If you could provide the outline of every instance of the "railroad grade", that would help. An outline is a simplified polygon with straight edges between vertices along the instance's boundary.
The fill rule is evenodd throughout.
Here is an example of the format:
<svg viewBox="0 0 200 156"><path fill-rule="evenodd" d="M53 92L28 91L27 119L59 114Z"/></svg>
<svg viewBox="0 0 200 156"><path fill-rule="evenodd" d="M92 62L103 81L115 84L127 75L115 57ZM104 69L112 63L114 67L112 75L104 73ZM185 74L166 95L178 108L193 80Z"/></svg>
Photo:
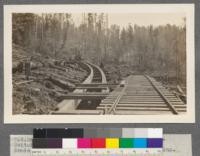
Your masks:
<svg viewBox="0 0 200 156"><path fill-rule="evenodd" d="M100 114L121 115L151 115L172 114L177 115L186 112L186 105L181 99L168 89L164 87L161 83L155 80L154 78L147 75L131 75L124 80L122 84L109 84L106 82L106 78L101 68L95 65L90 63L86 63L90 69L92 74L92 78L90 83L82 84L77 84L76 87L79 91L77 92L70 93L63 97L63 99L67 100L79 100L80 102L74 110L61 109L60 113L56 112L59 114L80 114L96 115ZM108 88L113 85L115 87L112 92L108 92ZM103 91L107 90L107 92Z"/></svg>
<svg viewBox="0 0 200 156"><path fill-rule="evenodd" d="M124 86L119 86L105 98L97 108L97 110L103 110L105 114L132 115L145 114L143 115L150 114L148 115L159 114L174 114L176 115L181 113L186 112L186 104L182 102L180 98L174 95L174 94L164 87L163 87L161 83L156 81L154 78L148 76L140 75L132 75L127 78L125 83Z"/></svg>

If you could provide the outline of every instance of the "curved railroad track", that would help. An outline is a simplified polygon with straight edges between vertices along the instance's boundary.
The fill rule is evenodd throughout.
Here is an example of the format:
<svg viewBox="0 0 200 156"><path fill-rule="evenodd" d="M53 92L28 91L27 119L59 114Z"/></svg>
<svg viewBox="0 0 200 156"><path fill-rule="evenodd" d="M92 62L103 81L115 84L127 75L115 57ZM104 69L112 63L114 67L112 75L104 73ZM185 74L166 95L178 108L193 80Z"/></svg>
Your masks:
<svg viewBox="0 0 200 156"><path fill-rule="evenodd" d="M98 93L104 92L108 88L104 86L105 87L99 86L99 85L107 83L106 77L102 69L98 66L92 63L87 62L83 63L88 66L88 68L90 71L88 76L82 84L77 84L76 89L71 93L67 94L67 96L63 97L63 101L62 102L58 104L58 110L52 113L55 114L92 114L90 115L97 114L102 114L103 111L99 110L96 110L96 108L99 104L101 102L101 98L99 98L95 99L96 96L100 94ZM104 97L108 94L102 94L102 98L106 98Z"/></svg>

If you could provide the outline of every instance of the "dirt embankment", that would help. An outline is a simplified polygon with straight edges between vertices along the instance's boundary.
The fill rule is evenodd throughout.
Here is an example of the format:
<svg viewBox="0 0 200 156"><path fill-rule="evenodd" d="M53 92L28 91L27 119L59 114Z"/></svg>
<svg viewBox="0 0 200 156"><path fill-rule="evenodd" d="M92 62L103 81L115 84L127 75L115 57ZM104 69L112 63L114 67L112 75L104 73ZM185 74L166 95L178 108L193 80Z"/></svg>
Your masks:
<svg viewBox="0 0 200 156"><path fill-rule="evenodd" d="M61 60L57 59L57 60L51 58L40 56L36 54L26 55L28 54L27 49L24 49L14 44L13 49L13 114L47 114L52 111L56 109L57 102L60 102L59 95L64 95L73 90L72 88L75 86L75 83L80 83L87 77L88 73L80 63L76 61L72 60ZM27 76L25 73L25 62L30 62L30 73L27 80Z"/></svg>

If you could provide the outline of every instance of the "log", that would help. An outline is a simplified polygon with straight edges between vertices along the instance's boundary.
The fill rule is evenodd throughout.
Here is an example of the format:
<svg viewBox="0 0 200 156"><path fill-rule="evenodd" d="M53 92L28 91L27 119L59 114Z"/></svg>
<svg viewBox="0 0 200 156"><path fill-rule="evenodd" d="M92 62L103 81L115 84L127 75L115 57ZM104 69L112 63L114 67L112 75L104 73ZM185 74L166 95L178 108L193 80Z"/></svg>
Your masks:
<svg viewBox="0 0 200 156"><path fill-rule="evenodd" d="M49 79L47 79L56 85L63 89L68 89L69 91L70 87L69 84L62 80L58 79L54 77L55 78L49 77Z"/></svg>
<svg viewBox="0 0 200 156"><path fill-rule="evenodd" d="M61 67L51 64L49 64L49 66L56 69L61 70L65 72L66 72L66 68Z"/></svg>
<svg viewBox="0 0 200 156"><path fill-rule="evenodd" d="M23 81L14 83L15 85L19 85L32 82L35 80L29 80L27 81Z"/></svg>

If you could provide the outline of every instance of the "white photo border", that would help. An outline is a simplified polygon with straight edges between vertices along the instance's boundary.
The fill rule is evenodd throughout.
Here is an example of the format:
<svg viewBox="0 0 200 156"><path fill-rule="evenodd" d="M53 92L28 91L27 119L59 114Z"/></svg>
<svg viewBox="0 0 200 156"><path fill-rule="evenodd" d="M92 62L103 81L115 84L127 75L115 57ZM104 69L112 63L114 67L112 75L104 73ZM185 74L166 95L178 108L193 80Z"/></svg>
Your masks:
<svg viewBox="0 0 200 156"><path fill-rule="evenodd" d="M81 4L77 5L4 5L4 123L194 123L195 121L195 56L194 29L195 25L194 20L194 4L127 4L99 4L95 5L91 4ZM12 115L12 13L59 13L72 13L93 12L100 13L104 12L113 13L176 13L178 12L186 14L186 54L187 58L186 62L187 70L186 68L187 82L187 111L185 114L177 115L20 115Z"/></svg>

